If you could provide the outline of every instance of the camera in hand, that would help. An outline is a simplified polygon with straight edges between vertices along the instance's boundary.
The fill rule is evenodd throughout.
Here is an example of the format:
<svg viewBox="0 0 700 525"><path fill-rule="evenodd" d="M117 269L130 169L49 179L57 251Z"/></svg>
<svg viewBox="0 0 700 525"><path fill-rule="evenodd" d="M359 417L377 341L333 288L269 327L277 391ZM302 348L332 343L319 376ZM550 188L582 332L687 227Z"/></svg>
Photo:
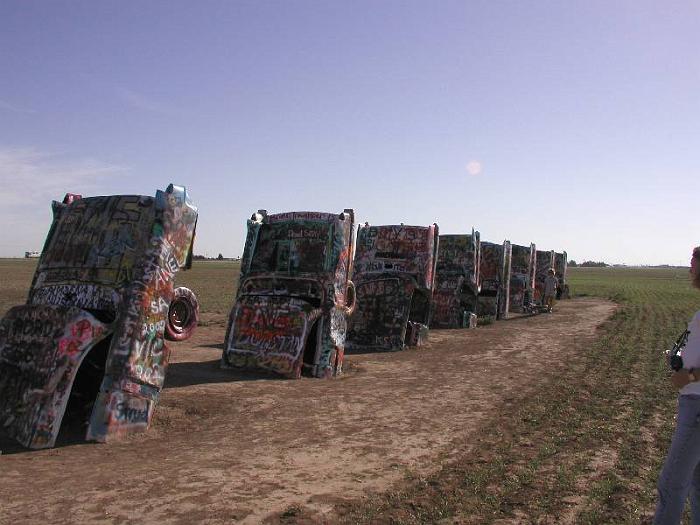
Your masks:
<svg viewBox="0 0 700 525"><path fill-rule="evenodd" d="M683 360L681 356L681 352L687 342L688 336L690 332L686 329L677 339L674 344L671 350L667 351L668 362L672 370L677 371L683 369Z"/></svg>
<svg viewBox="0 0 700 525"><path fill-rule="evenodd" d="M671 355L669 359L669 363L672 370L677 371L681 370L683 367L683 360L681 356L676 354L677 355Z"/></svg>

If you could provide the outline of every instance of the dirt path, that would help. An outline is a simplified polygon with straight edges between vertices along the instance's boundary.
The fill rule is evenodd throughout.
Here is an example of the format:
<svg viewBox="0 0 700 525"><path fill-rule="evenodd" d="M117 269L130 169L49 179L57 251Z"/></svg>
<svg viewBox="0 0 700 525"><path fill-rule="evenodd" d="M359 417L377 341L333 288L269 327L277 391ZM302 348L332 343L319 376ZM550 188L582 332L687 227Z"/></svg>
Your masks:
<svg viewBox="0 0 700 525"><path fill-rule="evenodd" d="M254 524L293 505L303 505L322 515L332 512L334 503L388 488L410 472L434 471L449 454L452 441L478 437L476 429L499 418L492 408L505 399L515 402L536 385L542 370L565 365L567 355L585 351L596 334L596 327L614 311L613 303L595 299L579 299L560 303L555 314L518 318L469 331L431 331L429 345L399 353L350 355L346 359L346 375L333 381L306 379L295 381L231 373L217 368L224 331L223 319L212 319L188 342L175 345L168 381L156 411L155 425L147 434L109 445L75 444L50 450L26 452L7 447L7 440L0 440L5 455L0 456L0 523L35 522L70 523L221 523L235 521Z"/></svg>

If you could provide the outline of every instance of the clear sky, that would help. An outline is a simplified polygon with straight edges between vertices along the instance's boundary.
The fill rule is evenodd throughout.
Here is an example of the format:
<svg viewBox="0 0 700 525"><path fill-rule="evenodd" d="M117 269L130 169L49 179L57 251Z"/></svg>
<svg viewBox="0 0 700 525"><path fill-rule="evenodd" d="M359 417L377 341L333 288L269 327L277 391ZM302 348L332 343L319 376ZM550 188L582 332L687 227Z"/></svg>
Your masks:
<svg viewBox="0 0 700 525"><path fill-rule="evenodd" d="M339 211L354 207L358 221L376 224L439 224L442 233L468 232L473 225L487 241L535 242L540 249L568 250L569 258L633 264L687 264L692 246L700 244L700 3L694 1L388 1L150 1L146 2L5 0L0 3L0 181L1 257L41 249L50 221L50 202L68 191L88 195L123 193L151 194L171 182L186 185L200 212L195 253L238 257L242 252L246 219L260 207L272 213L295 210Z"/></svg>

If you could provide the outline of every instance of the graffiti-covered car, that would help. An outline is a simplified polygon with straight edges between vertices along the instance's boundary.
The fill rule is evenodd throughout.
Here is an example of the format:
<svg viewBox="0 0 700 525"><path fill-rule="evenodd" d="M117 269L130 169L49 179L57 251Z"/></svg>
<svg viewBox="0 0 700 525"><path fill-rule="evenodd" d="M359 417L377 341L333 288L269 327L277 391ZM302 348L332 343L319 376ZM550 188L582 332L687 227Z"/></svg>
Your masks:
<svg viewBox="0 0 700 525"><path fill-rule="evenodd" d="M532 302L534 294L534 287L536 264L535 260L536 248L534 243L528 246L511 244L511 268L510 293L509 308L511 312L516 312L520 313L526 311L525 307Z"/></svg>
<svg viewBox="0 0 700 525"><path fill-rule="evenodd" d="M372 226L366 224L358 229L354 280L356 288L357 306L351 321L351 326L348 338L348 348L354 351L370 350L401 350L408 346L420 345L427 337L430 320L439 238L439 230L436 224L427 227L398 225Z"/></svg>
<svg viewBox="0 0 700 525"><path fill-rule="evenodd" d="M507 318L509 310L511 261L511 243L507 240L500 244L481 241L481 266L480 270L481 286L478 301L478 316L491 317L497 319Z"/></svg>
<svg viewBox="0 0 700 525"><path fill-rule="evenodd" d="M480 233L473 230L471 234L461 234L439 235L439 246L436 269L432 316L430 326L436 328L472 328L476 326L475 322L480 284Z"/></svg>
<svg viewBox="0 0 700 525"><path fill-rule="evenodd" d="M544 251L536 250L536 257L535 285L534 290L534 302L542 305L544 288L544 282L548 271L554 267L554 251Z"/></svg>
<svg viewBox="0 0 700 525"><path fill-rule="evenodd" d="M68 194L62 203L53 202L53 220L35 273L26 304L12 308L0 322L0 428L25 446L32 448L46 448L54 445L64 417L87 426L86 439L105 441L128 432L145 431L148 427L164 381L169 354L164 338L176 271L190 265L198 210L191 203L184 188L171 185L164 191L157 191L155 196L124 195L83 198Z"/></svg>
<svg viewBox="0 0 700 525"><path fill-rule="evenodd" d="M354 306L354 288L351 280L354 237L354 211L346 208L342 213L294 212L269 215L261 209L248 220L247 233L236 300L229 318L222 359L223 368L265 369L292 378L299 378L302 374L317 377L331 377L342 372L348 318Z"/></svg>
<svg viewBox="0 0 700 525"><path fill-rule="evenodd" d="M560 252L555 252L554 261L554 268L558 282L557 293L557 299L568 299L570 296L570 292L568 282L566 277L567 275L568 264L567 251Z"/></svg>

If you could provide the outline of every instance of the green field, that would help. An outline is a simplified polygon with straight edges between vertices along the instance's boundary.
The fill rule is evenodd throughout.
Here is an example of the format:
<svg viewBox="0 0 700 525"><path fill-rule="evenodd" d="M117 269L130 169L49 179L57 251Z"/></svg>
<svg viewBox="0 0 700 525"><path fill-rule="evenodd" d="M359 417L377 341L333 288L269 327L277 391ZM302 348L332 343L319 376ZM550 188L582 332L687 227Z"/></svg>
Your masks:
<svg viewBox="0 0 700 525"><path fill-rule="evenodd" d="M574 507L573 523L636 523L649 518L655 504L655 484L671 435L676 395L667 382L668 373L660 352L670 345L700 305L700 293L690 287L687 270L662 269L572 268L569 280L574 294L610 298L621 306L604 326L598 343L556 375L542 370L542 381L534 394L521 406L502 406L502 425L485 428L470 453L459 456L429 478L408 479L405 489L368 498L345 509L344 518L347 523L453 523L483 523L526 516L528 523L552 522Z"/></svg>
<svg viewBox="0 0 700 525"><path fill-rule="evenodd" d="M500 408L502 424L485 428L477 443L469 443L469 452L457 455L430 477L409 477L401 488L341 507L342 519L349 523L421 523L450 522L483 523L526 516L533 523L559 516L575 505L575 523L638 523L654 510L656 479L669 442L675 408L675 393L669 386L661 350L669 347L696 309L700 309L700 293L690 287L687 270L665 269L571 268L569 280L573 294L609 298L621 306L603 328L596 344L556 373L543 369L541 382L523 404L515 406L506 402ZM179 273L176 284L191 287L198 295L203 313L226 316L232 304L240 264L228 261L197 261L191 271ZM11 305L24 303L36 260L0 260L0 282L3 292L0 307L2 315Z"/></svg>

